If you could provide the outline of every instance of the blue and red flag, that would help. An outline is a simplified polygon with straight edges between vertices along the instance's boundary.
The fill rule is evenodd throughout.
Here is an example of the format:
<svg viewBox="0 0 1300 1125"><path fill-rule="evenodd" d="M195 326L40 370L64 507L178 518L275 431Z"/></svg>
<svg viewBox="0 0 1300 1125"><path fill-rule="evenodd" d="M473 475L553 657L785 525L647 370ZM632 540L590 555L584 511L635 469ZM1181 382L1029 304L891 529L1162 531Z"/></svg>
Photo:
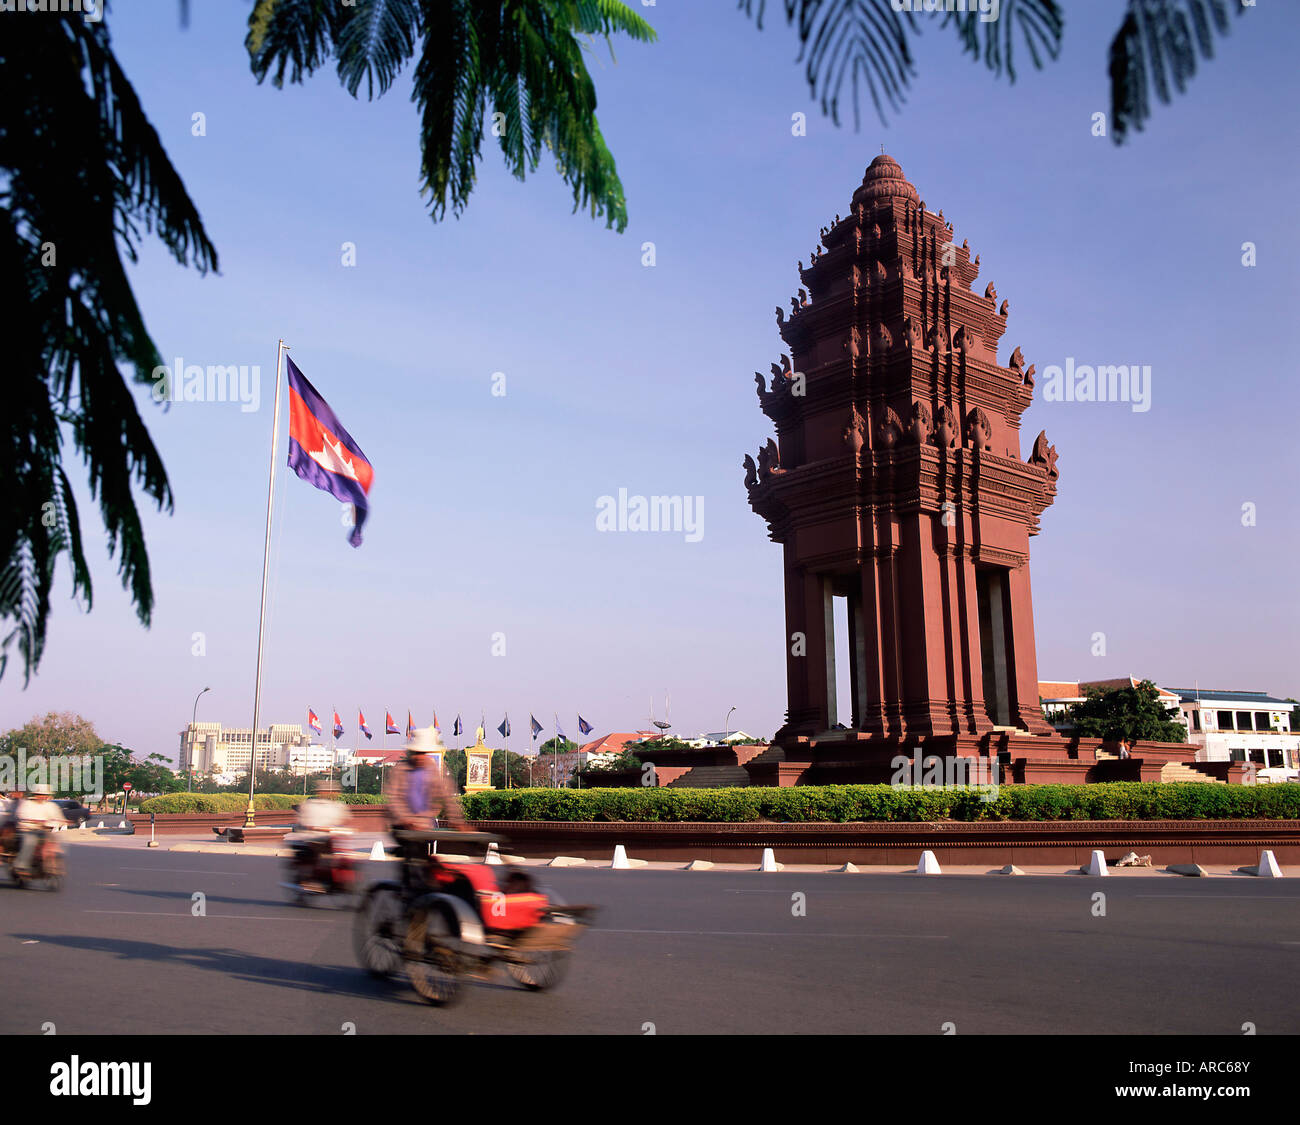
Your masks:
<svg viewBox="0 0 1300 1125"><path fill-rule="evenodd" d="M333 735L336 740L339 737L344 733L344 729L337 711L335 709L333 716Z"/></svg>
<svg viewBox="0 0 1300 1125"><path fill-rule="evenodd" d="M308 707L308 726L318 735L322 734L322 730L319 719L314 710Z"/></svg>
<svg viewBox="0 0 1300 1125"><path fill-rule="evenodd" d="M388 735L396 735L400 733L390 712L386 712L386 720L385 733Z"/></svg>
<svg viewBox="0 0 1300 1125"><path fill-rule="evenodd" d="M367 740L371 740L373 736L365 721L363 712L359 709L358 716L358 722L360 731L364 734Z"/></svg>
<svg viewBox="0 0 1300 1125"><path fill-rule="evenodd" d="M435 709L433 716L433 724L434 729L440 733L441 729L440 726Z"/></svg>
<svg viewBox="0 0 1300 1125"><path fill-rule="evenodd" d="M368 495L373 479L373 467L364 453L339 422L332 410L293 362L286 357L290 408L289 447L288 464L300 478L343 502L353 505L355 518L349 541L355 548L362 543L362 526L368 514Z"/></svg>

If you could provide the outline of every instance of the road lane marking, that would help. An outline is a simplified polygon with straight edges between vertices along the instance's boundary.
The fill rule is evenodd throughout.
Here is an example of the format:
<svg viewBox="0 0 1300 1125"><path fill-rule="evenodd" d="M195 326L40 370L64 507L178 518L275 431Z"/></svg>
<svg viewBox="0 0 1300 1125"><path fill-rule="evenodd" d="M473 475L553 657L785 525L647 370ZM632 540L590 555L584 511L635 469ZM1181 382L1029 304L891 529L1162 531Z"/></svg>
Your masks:
<svg viewBox="0 0 1300 1125"><path fill-rule="evenodd" d="M312 919L300 914L268 915L258 915L250 916L215 914L210 913L198 916L209 919L258 920L297 920L312 921ZM188 913L87 909L82 912L99 914L145 916L155 916L181 918L197 917Z"/></svg>
<svg viewBox="0 0 1300 1125"><path fill-rule="evenodd" d="M212 871L201 869L187 869L144 867L122 867L118 870L147 871L205 874L230 875L240 877L245 877L251 873L245 872L219 871Z"/></svg>
<svg viewBox="0 0 1300 1125"><path fill-rule="evenodd" d="M792 893L788 890L766 888L762 889L744 888L746 889L724 889L724 893L753 894L770 894L787 895ZM830 894L852 894L861 896L865 893L859 888L843 888L841 889L818 889L814 892L819 895ZM937 891L905 890L891 890L883 893L891 895L937 895L941 893Z"/></svg>
<svg viewBox="0 0 1300 1125"><path fill-rule="evenodd" d="M828 932L803 933L796 930L780 932L766 931L707 931L685 930L629 929L618 929L599 927L592 927L590 933L601 933L655 935L717 936L807 937L889 939L893 938L905 939L947 940L949 935L887 934Z"/></svg>

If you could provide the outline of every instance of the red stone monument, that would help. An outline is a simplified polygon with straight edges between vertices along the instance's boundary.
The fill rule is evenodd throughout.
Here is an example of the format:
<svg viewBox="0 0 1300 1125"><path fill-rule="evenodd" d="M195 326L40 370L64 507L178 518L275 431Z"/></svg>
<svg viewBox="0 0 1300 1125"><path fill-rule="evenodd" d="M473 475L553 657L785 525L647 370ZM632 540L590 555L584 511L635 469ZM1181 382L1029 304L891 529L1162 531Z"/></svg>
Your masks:
<svg viewBox="0 0 1300 1125"><path fill-rule="evenodd" d="M749 502L784 549L788 711L772 750L746 765L755 784L887 780L898 753L1019 761L1021 776L1046 779L1030 762L1055 760L1074 781L1093 770L1096 756L1053 732L1039 703L1028 545L1057 489L1056 451L1041 432L1023 457L1020 419L1034 397L1034 369L1015 348L1004 366L997 357L1009 310L991 283L978 293L979 264L940 212L930 212L892 157L873 159L846 215L821 231L821 246L800 269L801 289L776 319L788 350L768 381L756 374L759 402L777 432L745 465ZM835 617L847 619L850 701L836 699ZM1178 747L1177 761L1190 757L1190 747Z"/></svg>

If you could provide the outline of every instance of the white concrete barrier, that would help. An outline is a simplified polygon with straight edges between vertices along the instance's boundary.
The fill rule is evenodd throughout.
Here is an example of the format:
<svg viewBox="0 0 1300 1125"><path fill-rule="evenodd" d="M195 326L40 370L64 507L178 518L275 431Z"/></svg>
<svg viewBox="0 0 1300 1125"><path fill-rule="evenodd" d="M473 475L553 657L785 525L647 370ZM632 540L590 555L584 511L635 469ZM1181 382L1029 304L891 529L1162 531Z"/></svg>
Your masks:
<svg viewBox="0 0 1300 1125"><path fill-rule="evenodd" d="M844 865L836 869L836 873L857 873L860 871L859 867L851 862L846 862Z"/></svg>
<svg viewBox="0 0 1300 1125"><path fill-rule="evenodd" d="M712 862L703 860L694 860L685 866L684 870L711 870L714 865Z"/></svg>
<svg viewBox="0 0 1300 1125"><path fill-rule="evenodd" d="M1283 874L1272 850L1266 850L1262 852L1257 871L1258 877L1273 878L1284 878Z"/></svg>
<svg viewBox="0 0 1300 1125"><path fill-rule="evenodd" d="M927 850L922 853L915 873L919 875L937 875L942 874L941 869L936 857L932 851Z"/></svg>
<svg viewBox="0 0 1300 1125"><path fill-rule="evenodd" d="M373 844L368 858L373 861L379 861L385 859L385 851L381 840L376 840Z"/></svg>
<svg viewBox="0 0 1300 1125"><path fill-rule="evenodd" d="M1108 876L1109 873L1104 855L1102 851L1098 849L1093 849L1088 865L1083 870L1084 874L1095 876Z"/></svg>
<svg viewBox="0 0 1300 1125"><path fill-rule="evenodd" d="M759 872L777 872L783 870L784 865L780 864L775 861L773 849L769 847L764 849L759 868Z"/></svg>
<svg viewBox="0 0 1300 1125"><path fill-rule="evenodd" d="M549 861L547 866L556 867L566 867L577 866L585 864L586 860L578 857L562 856L556 856Z"/></svg>
<svg viewBox="0 0 1300 1125"><path fill-rule="evenodd" d="M614 869L628 869L630 866L624 845L619 844L615 846L611 867Z"/></svg>
<svg viewBox="0 0 1300 1125"><path fill-rule="evenodd" d="M494 841L488 843L486 855L485 854L484 863L490 865L501 865L503 861L500 855L497 843Z"/></svg>

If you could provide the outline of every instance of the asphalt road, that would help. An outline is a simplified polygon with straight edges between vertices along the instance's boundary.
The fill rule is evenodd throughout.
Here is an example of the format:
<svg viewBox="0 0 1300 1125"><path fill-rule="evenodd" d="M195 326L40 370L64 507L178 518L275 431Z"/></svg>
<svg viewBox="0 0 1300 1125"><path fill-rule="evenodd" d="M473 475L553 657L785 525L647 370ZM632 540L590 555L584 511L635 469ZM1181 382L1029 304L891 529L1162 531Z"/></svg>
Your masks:
<svg viewBox="0 0 1300 1125"><path fill-rule="evenodd" d="M39 1033L47 1022L59 1033L340 1033L351 1022L358 1033L648 1033L844 1033L939 1034L949 1022L957 1033L1239 1034L1248 1022L1261 1034L1300 1032L1300 880L1222 879L859 875L554 869L539 874L568 901L601 904L599 923L583 937L567 980L552 994L527 994L503 976L467 986L457 1007L427 1007L404 982L374 982L357 966L351 943L352 914L323 906L293 907L278 886L281 860L132 849L70 847L68 882L57 895L0 886L0 1033ZM393 864L365 864L367 878L392 878ZM206 896L206 917L191 913L195 891ZM1095 915L1097 891L1106 893L1105 917Z"/></svg>

